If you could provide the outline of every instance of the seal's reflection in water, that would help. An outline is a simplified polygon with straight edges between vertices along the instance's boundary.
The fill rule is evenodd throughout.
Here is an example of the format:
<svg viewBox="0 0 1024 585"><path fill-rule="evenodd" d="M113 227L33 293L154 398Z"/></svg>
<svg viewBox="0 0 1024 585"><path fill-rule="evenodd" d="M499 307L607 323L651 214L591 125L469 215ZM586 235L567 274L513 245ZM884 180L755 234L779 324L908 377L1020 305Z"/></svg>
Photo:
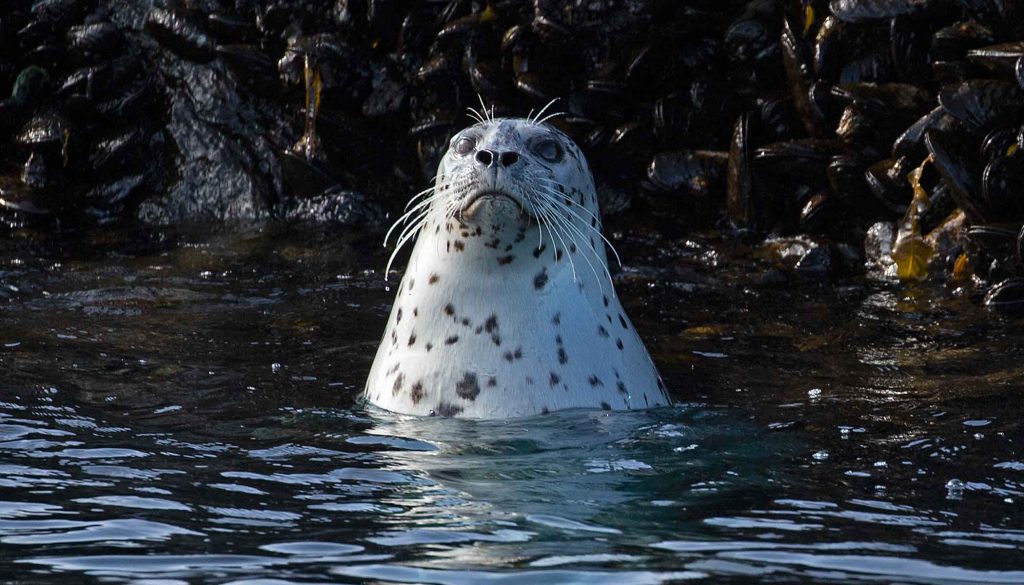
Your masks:
<svg viewBox="0 0 1024 585"><path fill-rule="evenodd" d="M414 494L406 487L381 499L381 503L405 507L405 512L380 520L392 527L369 539L384 546L427 547L425 558L417 558L415 564L451 562L495 566L523 562L521 543L530 541L531 558L543 550L546 559L604 555L622 556L622 545L632 546L688 532L687 525L708 516L709 507L726 511L750 505L752 498L768 503L774 493L772 470L780 453L788 450L774 436L771 442L735 413L701 407L683 406L646 411L612 413L574 409L543 416L497 421L410 417L372 410L375 423L361 436L346 441L377 445L377 462L385 469L421 478Z"/></svg>

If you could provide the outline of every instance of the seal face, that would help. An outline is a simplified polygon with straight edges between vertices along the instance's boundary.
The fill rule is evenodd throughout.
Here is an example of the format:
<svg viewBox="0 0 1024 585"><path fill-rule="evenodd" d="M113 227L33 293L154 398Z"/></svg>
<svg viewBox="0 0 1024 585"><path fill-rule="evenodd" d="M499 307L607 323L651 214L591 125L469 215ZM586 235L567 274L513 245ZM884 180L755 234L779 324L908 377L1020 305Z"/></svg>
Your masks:
<svg viewBox="0 0 1024 585"><path fill-rule="evenodd" d="M417 238L365 388L366 398L384 409L407 414L496 418L532 415L568 408L634 409L670 404L670 399L646 349L619 302L610 279L596 193L591 173L582 153L565 134L534 119L482 119L454 136L439 166L434 186L411 200L411 209L392 229L405 222L396 247Z"/></svg>

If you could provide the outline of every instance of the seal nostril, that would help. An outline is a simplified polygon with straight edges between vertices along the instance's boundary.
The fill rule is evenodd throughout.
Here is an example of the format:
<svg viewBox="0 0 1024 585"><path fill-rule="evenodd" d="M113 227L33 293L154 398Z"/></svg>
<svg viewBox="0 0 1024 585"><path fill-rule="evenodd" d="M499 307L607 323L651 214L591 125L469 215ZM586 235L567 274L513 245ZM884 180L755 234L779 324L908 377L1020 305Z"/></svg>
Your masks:
<svg viewBox="0 0 1024 585"><path fill-rule="evenodd" d="M486 167L489 167L494 161L494 153L488 150L479 150L476 155L475 159Z"/></svg>
<svg viewBox="0 0 1024 585"><path fill-rule="evenodd" d="M505 152L501 154L500 159L501 166L510 167L518 161L520 157L518 153L514 152Z"/></svg>

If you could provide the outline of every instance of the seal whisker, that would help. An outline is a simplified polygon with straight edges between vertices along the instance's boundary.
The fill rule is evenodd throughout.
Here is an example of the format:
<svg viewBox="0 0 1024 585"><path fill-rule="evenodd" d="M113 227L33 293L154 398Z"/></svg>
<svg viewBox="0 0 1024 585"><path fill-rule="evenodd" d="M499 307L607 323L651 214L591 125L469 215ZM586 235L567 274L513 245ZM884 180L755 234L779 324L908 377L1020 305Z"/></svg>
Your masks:
<svg viewBox="0 0 1024 585"><path fill-rule="evenodd" d="M540 249L543 243L543 225L535 202L528 198L523 196L523 200L529 208L529 213L537 220L538 234L538 240L537 249Z"/></svg>
<svg viewBox="0 0 1024 585"><path fill-rule="evenodd" d="M573 282L577 282L577 276L574 263L572 256L569 252L569 248L565 241L561 230L558 225L552 222L549 216L554 214L553 210L549 207L544 207L542 202L541 213L547 222L549 227L549 232L553 234L561 243L565 254L569 261L573 276ZM558 250L557 245L553 245L553 254L556 259Z"/></svg>
<svg viewBox="0 0 1024 585"><path fill-rule="evenodd" d="M529 114L526 118L533 124L537 124L537 120L543 115L546 110L560 99L559 97L555 97L546 104L537 112L536 116L531 117Z"/></svg>
<svg viewBox="0 0 1024 585"><path fill-rule="evenodd" d="M615 258L618 265L622 267L622 260L613 243L603 234L601 230L591 224L573 208L565 206L558 196L559 194L552 191L547 192L562 206L561 209L573 214L587 230L592 232L600 237L611 251ZM593 218L598 220L600 226L600 219L588 209L573 201L574 204L584 211L588 212Z"/></svg>
<svg viewBox="0 0 1024 585"><path fill-rule="evenodd" d="M543 202L550 207L548 208L556 211L553 215L563 228L570 239L571 242L576 245L576 249L581 250L589 249L595 254L595 259L600 260L596 250L591 246L579 246L577 237L585 237L583 233L572 221L557 213L557 210L552 206L550 202ZM598 283L599 288L603 293L603 282L585 251L581 254L590 267ZM605 271L610 281L610 273L608 273L606 267Z"/></svg>
<svg viewBox="0 0 1024 585"><path fill-rule="evenodd" d="M433 196L420 202L415 206L407 211L395 221L389 229L385 236L383 247L386 247L392 233L401 224L408 223L408 218L420 211L425 207L428 207L434 200L434 196Z"/></svg>
<svg viewBox="0 0 1024 585"><path fill-rule="evenodd" d="M411 240L419 231L423 226L426 221L427 216L429 216L429 210L417 217L416 221L407 226L397 241L395 249L390 256L385 269L385 276L384 280L387 281L390 269L395 259L405 243Z"/></svg>

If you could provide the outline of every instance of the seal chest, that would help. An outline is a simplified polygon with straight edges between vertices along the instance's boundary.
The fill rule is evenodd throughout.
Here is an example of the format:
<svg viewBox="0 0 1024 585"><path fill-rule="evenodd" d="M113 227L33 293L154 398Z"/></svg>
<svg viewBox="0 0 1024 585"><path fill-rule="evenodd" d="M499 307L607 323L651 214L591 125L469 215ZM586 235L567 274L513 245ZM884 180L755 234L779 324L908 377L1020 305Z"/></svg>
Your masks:
<svg viewBox="0 0 1024 585"><path fill-rule="evenodd" d="M416 236L415 244L365 387L366 398L384 409L409 414L494 418L533 415L566 408L634 409L670 404L669 398L645 347L617 299L609 274L596 194L590 170L581 152L565 134L535 119L481 119L479 123L456 134L440 164L435 184L411 203L411 210L396 225L404 225L397 247Z"/></svg>

